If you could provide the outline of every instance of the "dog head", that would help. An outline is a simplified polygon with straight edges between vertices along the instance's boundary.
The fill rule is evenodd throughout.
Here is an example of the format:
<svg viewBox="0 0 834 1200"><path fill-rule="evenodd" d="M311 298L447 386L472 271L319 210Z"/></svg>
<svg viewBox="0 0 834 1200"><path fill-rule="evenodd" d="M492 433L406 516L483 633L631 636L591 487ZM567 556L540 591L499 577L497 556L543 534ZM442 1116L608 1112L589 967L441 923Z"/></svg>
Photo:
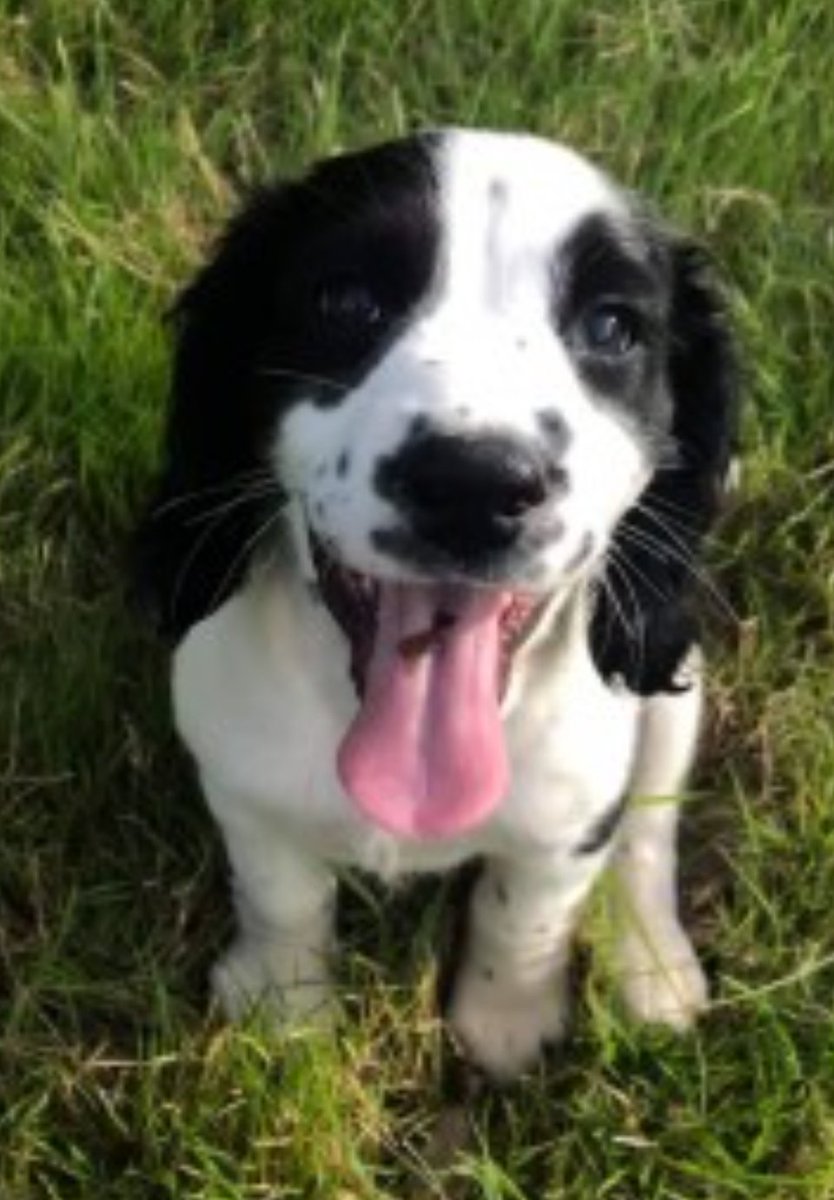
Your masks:
<svg viewBox="0 0 834 1200"><path fill-rule="evenodd" d="M445 667L459 679L507 672L513 651L548 599L592 579L599 581L588 637L602 676L620 675L635 692L669 689L693 634L685 597L692 558L714 514L735 434L735 364L723 314L698 252L656 222L590 163L562 145L524 136L446 130L327 160L297 182L265 189L234 219L211 260L179 301L177 354L166 466L158 496L139 534L140 576L162 628L176 636L217 607L244 579L252 559L270 543L281 504L290 506L297 555L315 566L327 605L351 642L354 676L369 708L394 712L408 673L379 660L430 658L443 642ZM456 789L465 770L448 747L441 757Z"/></svg>

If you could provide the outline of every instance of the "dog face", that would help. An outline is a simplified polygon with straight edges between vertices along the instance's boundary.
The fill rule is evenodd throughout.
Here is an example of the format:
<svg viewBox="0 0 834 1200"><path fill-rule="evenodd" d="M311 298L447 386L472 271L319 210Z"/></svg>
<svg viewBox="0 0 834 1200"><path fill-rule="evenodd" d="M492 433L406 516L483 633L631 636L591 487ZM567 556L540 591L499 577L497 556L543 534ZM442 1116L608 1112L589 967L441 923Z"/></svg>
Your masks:
<svg viewBox="0 0 834 1200"><path fill-rule="evenodd" d="M215 257L182 298L167 467L156 504L139 537L140 571L164 628L178 634L229 596L269 532L280 497L293 503L297 550L317 564L327 602L354 644L354 667L363 672L362 607L378 610L387 588L424 586L409 636L451 620L466 623L470 597L498 594L503 637L524 627L540 600L590 575L604 580L591 629L592 649L602 674L620 673L638 691L668 687L691 634L681 604L688 562L712 516L734 435L732 354L719 306L694 252L650 221L592 165L563 146L528 137L453 131L426 135L327 161L298 182L263 192L232 224Z"/></svg>
<svg viewBox="0 0 834 1200"><path fill-rule="evenodd" d="M333 385L330 373L284 416L274 444L278 474L292 495L299 498L308 526L335 561L375 578L439 578L546 593L602 554L616 522L638 497L667 449L672 407L662 361L670 300L668 271L622 199L592 167L566 149L530 139L454 134L431 147L409 148L425 156L417 204L401 206L398 197L375 194L336 219L349 224L350 258L309 282L302 322L317 329L316 342L340 347L353 379ZM309 374L322 375L321 360L312 359Z"/></svg>

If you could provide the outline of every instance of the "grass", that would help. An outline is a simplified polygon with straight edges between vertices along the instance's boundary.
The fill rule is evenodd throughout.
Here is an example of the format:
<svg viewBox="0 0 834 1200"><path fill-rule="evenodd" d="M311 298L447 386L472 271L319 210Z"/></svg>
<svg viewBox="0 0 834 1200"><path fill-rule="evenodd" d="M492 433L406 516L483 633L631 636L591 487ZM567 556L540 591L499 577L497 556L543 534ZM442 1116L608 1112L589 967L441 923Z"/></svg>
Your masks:
<svg viewBox="0 0 834 1200"><path fill-rule="evenodd" d="M30 0L0 2L0 1195L6 1200L219 1200L292 1199L668 1200L834 1198L834 572L834 334L834 11L826 0L525 0L512 9L502 0ZM169 352L161 315L246 182L335 149L440 121L529 128L575 141L709 242L727 280L748 363L745 487L713 548L714 574L737 616L711 615L711 717L687 826L686 891L690 921L715 977L716 1011L686 1040L628 1026L609 995L602 911L590 914L580 948L582 987L574 1039L562 1058L505 1093L455 1090L435 1013L432 955L449 892L425 887L391 905L371 890L349 895L343 989L350 1018L337 1042L295 1038L275 1047L252 1029L229 1031L206 1016L205 970L229 931L219 847L168 725L164 656L124 607L123 541L154 466Z"/></svg>

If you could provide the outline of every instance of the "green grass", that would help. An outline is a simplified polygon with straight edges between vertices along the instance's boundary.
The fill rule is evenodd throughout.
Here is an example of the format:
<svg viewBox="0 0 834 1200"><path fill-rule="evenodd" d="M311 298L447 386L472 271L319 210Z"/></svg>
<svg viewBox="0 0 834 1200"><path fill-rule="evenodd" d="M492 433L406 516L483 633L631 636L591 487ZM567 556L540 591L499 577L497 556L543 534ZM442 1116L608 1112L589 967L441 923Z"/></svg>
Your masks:
<svg viewBox="0 0 834 1200"><path fill-rule="evenodd" d="M834 368L834 8L824 0L325 0L0 0L0 1146L2 1200L179 1200L484 1198L490 1200L834 1199ZM349 896L343 989L349 1017L338 1040L268 1044L255 1030L229 1031L206 1016L204 974L230 927L219 847L168 724L164 657L123 604L123 541L154 467L169 352L161 315L246 182L338 148L440 121L522 127L573 140L709 241L728 283L748 362L745 487L713 548L714 574L738 617L711 617L711 716L687 826L686 889L689 918L716 981L716 1009L687 1040L629 1027L609 993L602 908L588 917L580 948L582 984L574 1039L562 1057L508 1092L455 1096L434 1005L432 956L449 896L430 887L390 904L365 891Z"/></svg>

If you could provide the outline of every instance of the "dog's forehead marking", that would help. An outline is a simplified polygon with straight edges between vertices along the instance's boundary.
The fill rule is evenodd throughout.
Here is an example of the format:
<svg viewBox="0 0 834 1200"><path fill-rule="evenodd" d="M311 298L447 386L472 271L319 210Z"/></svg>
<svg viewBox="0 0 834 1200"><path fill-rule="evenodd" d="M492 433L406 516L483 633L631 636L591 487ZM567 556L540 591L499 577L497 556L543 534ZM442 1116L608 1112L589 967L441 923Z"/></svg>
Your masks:
<svg viewBox="0 0 834 1200"><path fill-rule="evenodd" d="M506 182L503 178L492 178L488 188L488 224L485 268L487 272L486 285L486 300L491 308L500 308L502 303L505 290L501 251L502 224L506 216L509 197Z"/></svg>
<svg viewBox="0 0 834 1200"><path fill-rule="evenodd" d="M627 219L626 201L597 167L566 146L535 137L485 132L450 130L443 140L438 160L439 201L443 216L442 275L446 296L500 306L512 295L517 301L526 296L538 304L547 293L547 274L552 268L557 249L584 218L595 212L608 213L615 221Z"/></svg>

